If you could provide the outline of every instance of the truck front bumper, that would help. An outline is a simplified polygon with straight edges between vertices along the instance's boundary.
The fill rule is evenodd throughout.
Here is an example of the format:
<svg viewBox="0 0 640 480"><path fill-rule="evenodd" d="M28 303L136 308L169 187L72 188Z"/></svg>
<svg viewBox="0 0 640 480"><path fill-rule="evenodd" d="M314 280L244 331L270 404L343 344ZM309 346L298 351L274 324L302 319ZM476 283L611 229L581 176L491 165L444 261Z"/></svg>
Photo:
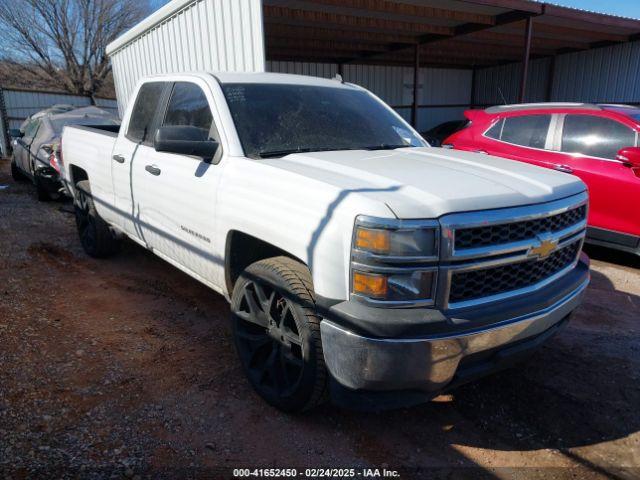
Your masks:
<svg viewBox="0 0 640 480"><path fill-rule="evenodd" d="M325 362L334 380L347 389L373 392L396 391L410 391L437 392L452 384L461 383L462 377L475 370L474 378L500 368L501 360L511 356L517 357L524 351L530 351L541 344L561 327L581 301L589 281L587 266L584 273L573 279L575 285L568 294L543 309L512 317L508 316L508 305L502 320L476 329L468 329L459 333L441 333L413 338L377 338L363 335L326 318L320 323ZM396 310L388 310L389 322L394 322L393 316L400 313ZM449 321L455 324L456 318L450 318Z"/></svg>

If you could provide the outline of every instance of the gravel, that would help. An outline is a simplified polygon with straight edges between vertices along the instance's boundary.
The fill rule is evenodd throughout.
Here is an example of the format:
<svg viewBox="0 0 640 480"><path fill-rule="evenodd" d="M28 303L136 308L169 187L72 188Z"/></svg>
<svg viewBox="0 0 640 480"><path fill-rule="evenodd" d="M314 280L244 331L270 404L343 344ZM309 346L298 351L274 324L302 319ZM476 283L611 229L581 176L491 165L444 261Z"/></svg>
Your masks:
<svg viewBox="0 0 640 480"><path fill-rule="evenodd" d="M344 411L327 405L305 415L289 416L270 408L253 393L241 373L231 339L226 300L129 241L113 259L101 261L88 258L80 249L68 202L37 203L31 185L14 183L8 176L8 162L0 160L0 204L0 478L135 478L230 477L232 467L356 467L400 469L404 478L640 478L640 261L634 257L592 248L593 280L584 303L570 325L523 365L454 390L423 406L377 414Z"/></svg>

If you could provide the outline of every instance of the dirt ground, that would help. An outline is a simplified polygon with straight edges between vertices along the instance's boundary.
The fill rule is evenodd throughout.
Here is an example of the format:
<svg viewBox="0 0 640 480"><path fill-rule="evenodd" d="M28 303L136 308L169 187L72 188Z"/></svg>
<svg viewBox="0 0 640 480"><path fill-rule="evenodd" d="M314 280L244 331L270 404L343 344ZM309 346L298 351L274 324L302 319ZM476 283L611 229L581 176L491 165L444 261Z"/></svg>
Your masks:
<svg viewBox="0 0 640 480"><path fill-rule="evenodd" d="M232 345L226 300L129 241L116 257L98 262L81 252L69 203L38 203L30 185L13 183L8 174L8 163L0 160L0 478L53 477L134 478L231 477L233 468L375 467L401 470L402 478L640 478L640 258L592 248L593 278L586 300L569 326L522 366L463 387L420 407L377 414L345 411L328 405L305 415L289 416L274 410L256 396L243 377Z"/></svg>

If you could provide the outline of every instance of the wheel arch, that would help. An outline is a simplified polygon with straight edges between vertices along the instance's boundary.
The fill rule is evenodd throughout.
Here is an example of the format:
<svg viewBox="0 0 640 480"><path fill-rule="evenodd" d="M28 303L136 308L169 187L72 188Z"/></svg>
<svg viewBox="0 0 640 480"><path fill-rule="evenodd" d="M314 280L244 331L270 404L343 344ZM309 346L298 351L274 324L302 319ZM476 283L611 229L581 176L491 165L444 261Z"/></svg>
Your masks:
<svg viewBox="0 0 640 480"><path fill-rule="evenodd" d="M299 262L303 265L308 266L303 260L287 251L268 242L241 231L237 230L232 230L227 233L225 248L224 273L225 284L229 297L232 295L234 286L242 271L250 265L258 261L269 258L280 256L284 256Z"/></svg>
<svg viewBox="0 0 640 480"><path fill-rule="evenodd" d="M69 166L70 181L73 187L79 182L85 180L89 180L88 174L85 169L84 169L73 164Z"/></svg>
<svg viewBox="0 0 640 480"><path fill-rule="evenodd" d="M72 194L75 198L75 191L77 183L84 180L89 181L88 172L87 174L86 170L71 163L68 168L69 176L69 182L68 189Z"/></svg>

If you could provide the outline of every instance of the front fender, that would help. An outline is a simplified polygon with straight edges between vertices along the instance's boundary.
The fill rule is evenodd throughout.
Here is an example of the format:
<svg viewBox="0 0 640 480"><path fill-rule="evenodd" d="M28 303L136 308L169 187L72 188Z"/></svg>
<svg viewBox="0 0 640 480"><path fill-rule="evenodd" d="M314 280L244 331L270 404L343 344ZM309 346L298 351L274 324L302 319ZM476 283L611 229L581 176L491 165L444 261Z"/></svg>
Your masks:
<svg viewBox="0 0 640 480"><path fill-rule="evenodd" d="M235 230L257 238L274 246L303 261L311 271L315 292L322 297L346 300L348 296L349 259L354 221L358 214L393 218L392 212L382 203L374 201L347 189L342 189L299 174L272 167L257 161L241 158L230 158L225 170L218 197L217 215L218 223L216 233L218 245L225 245L229 232Z"/></svg>

